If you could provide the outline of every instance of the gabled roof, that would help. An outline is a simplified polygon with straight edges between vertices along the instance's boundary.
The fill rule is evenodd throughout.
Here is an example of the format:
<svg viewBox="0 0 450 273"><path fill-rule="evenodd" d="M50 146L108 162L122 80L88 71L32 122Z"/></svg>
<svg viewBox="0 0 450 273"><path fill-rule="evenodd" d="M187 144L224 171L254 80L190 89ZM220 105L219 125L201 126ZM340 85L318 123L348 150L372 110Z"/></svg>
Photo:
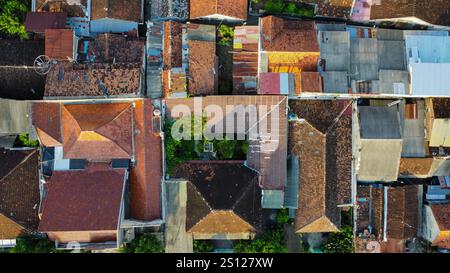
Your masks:
<svg viewBox="0 0 450 273"><path fill-rule="evenodd" d="M261 26L261 38L262 50L267 51L301 52L319 52L319 48L315 22L314 21L310 21L288 20L273 16L262 17L260 24Z"/></svg>
<svg viewBox="0 0 450 273"><path fill-rule="evenodd" d="M204 17L215 15L220 15L236 19L243 20L247 20L248 0L190 0L190 19L194 19Z"/></svg>
<svg viewBox="0 0 450 273"><path fill-rule="evenodd" d="M188 232L213 234L236 233L252 233L260 230L262 223L261 191L258 185L258 175L253 171L243 165L243 162L197 161L193 161L178 166L173 177L183 178L189 181L187 188L187 218L186 228Z"/></svg>
<svg viewBox="0 0 450 273"><path fill-rule="evenodd" d="M291 156L298 156L299 168L298 207L295 222L295 229L297 233L316 232L336 232L340 227L340 209L337 205L348 204L351 200L351 174L352 146L351 142L352 134L352 120L351 116L352 102L348 101L325 100L321 101L305 100L294 100L289 103L290 110L296 114L299 120L291 122L289 133L289 149Z"/></svg>
<svg viewBox="0 0 450 273"><path fill-rule="evenodd" d="M45 87L45 97L79 97L134 96L138 95L141 89L141 74L142 64L109 64L105 63L92 65L80 64L75 64L67 62L60 62L52 68L47 76Z"/></svg>
<svg viewBox="0 0 450 273"><path fill-rule="evenodd" d="M37 129L37 132L44 145L58 146L60 140L62 145L65 158L80 159L84 159L96 161L101 160L109 160L113 158L131 158L132 152L132 136L131 125L133 117L131 103L85 104L44 104L36 103L34 109L33 122ZM51 112L43 112L46 110L51 110Z"/></svg>
<svg viewBox="0 0 450 273"><path fill-rule="evenodd" d="M114 170L110 169L109 164L97 163L93 164L89 164L87 169L79 171L55 171L48 183L48 192L43 202L42 217L39 226L39 231L44 232L87 231L92 231L117 230L119 221L119 214L123 196L126 170Z"/></svg>
<svg viewBox="0 0 450 273"><path fill-rule="evenodd" d="M392 18L415 17L431 24L439 25L450 26L450 2L443 0L426 0L428 1L418 0L403 1L395 0L381 0L373 3L372 5L370 15L370 19L388 19Z"/></svg>
<svg viewBox="0 0 450 273"><path fill-rule="evenodd" d="M47 29L61 29L65 28L67 16L67 13L61 12L28 12L26 16L25 25L25 30L29 32L43 33Z"/></svg>
<svg viewBox="0 0 450 273"><path fill-rule="evenodd" d="M91 20L96 20L106 18L116 19L130 21L139 22L143 19L142 16L142 0L96 0L91 2Z"/></svg>
<svg viewBox="0 0 450 273"><path fill-rule="evenodd" d="M40 199L39 186L39 153L35 150L12 150L0 149L0 218L3 218L3 223L8 222L7 226L0 225L0 239L14 239L19 229L19 233L33 231L37 228L39 220L38 213ZM4 220L5 216L8 220ZM9 228L14 226L16 228Z"/></svg>

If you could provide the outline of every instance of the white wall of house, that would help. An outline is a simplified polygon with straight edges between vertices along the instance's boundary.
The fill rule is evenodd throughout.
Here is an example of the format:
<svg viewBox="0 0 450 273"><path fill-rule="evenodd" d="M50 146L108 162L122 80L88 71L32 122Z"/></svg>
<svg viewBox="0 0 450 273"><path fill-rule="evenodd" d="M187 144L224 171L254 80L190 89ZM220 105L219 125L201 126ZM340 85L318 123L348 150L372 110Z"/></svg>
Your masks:
<svg viewBox="0 0 450 273"><path fill-rule="evenodd" d="M426 205L423 207L422 230L422 237L426 240L430 242L433 242L440 232L437 221L435 219L430 206Z"/></svg>

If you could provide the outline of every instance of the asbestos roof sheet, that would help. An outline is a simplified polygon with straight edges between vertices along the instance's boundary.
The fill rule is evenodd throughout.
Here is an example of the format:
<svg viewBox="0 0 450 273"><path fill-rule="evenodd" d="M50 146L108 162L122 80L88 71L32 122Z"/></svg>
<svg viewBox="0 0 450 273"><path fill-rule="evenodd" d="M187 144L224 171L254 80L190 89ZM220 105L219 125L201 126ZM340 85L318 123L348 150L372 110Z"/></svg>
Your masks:
<svg viewBox="0 0 450 273"><path fill-rule="evenodd" d="M362 139L402 139L399 112L395 104L393 107L383 106L359 106L360 120L360 130Z"/></svg>

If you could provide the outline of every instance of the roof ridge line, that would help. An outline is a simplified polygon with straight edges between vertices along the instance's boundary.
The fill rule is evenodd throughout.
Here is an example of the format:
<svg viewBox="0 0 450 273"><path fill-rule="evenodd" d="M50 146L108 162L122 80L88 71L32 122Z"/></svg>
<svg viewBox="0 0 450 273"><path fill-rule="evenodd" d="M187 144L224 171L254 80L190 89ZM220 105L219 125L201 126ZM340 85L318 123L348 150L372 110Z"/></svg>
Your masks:
<svg viewBox="0 0 450 273"><path fill-rule="evenodd" d="M36 152L38 151L35 149L33 149L33 152L32 152L28 155L21 161L12 169L0 179L0 183L1 182L10 175L11 175L11 173L15 171L19 166L23 164Z"/></svg>
<svg viewBox="0 0 450 273"><path fill-rule="evenodd" d="M344 108L334 120L332 124L329 126L325 132L325 135L329 135L328 134L331 130L339 121L345 112L349 107L350 106L353 104L353 101L349 101L351 102L345 107Z"/></svg>

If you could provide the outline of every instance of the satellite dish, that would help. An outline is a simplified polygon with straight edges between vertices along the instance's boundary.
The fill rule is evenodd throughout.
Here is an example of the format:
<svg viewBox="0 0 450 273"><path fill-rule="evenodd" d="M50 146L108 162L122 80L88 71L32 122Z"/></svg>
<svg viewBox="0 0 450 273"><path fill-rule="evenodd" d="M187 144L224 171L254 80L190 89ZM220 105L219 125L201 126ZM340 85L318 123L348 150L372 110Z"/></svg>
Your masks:
<svg viewBox="0 0 450 273"><path fill-rule="evenodd" d="M52 61L48 56L44 55L40 55L35 59L33 67L36 73L40 75L45 75L49 73L52 67L55 63L55 61Z"/></svg>

